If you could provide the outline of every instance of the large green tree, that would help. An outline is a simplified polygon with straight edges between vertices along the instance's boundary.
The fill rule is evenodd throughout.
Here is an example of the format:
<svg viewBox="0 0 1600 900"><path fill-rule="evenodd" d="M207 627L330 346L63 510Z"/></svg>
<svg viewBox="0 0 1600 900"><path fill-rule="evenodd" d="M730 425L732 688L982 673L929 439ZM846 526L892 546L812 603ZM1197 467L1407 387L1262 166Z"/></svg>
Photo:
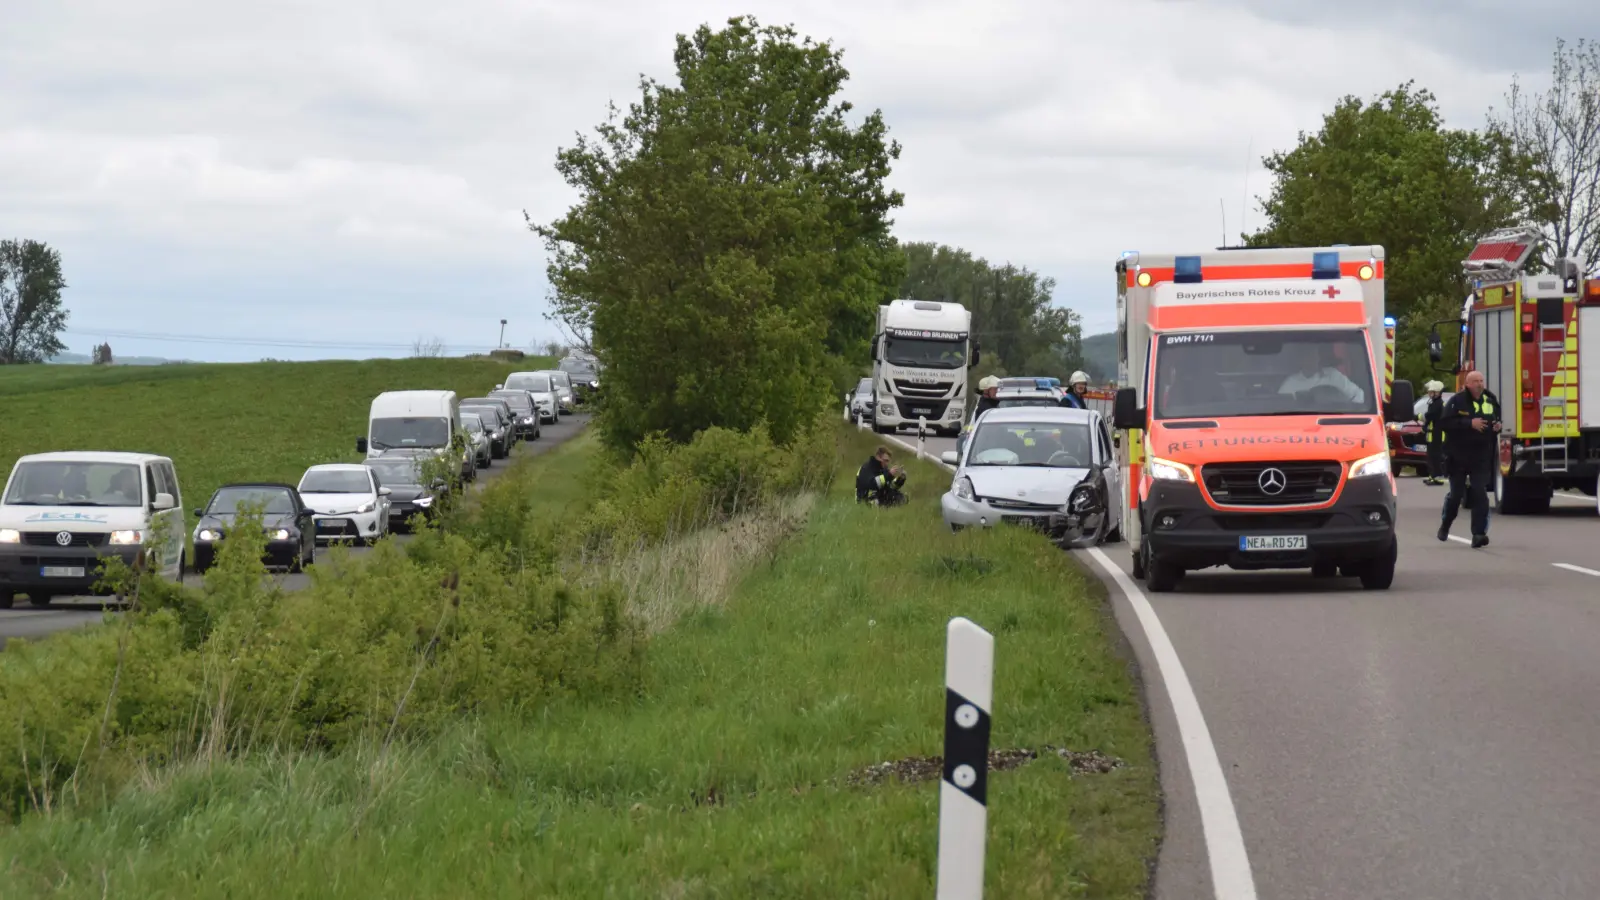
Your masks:
<svg viewBox="0 0 1600 900"><path fill-rule="evenodd" d="M1386 252L1386 294L1389 313L1398 318L1396 377L1420 381L1432 376L1424 346L1431 322L1458 314L1466 290L1460 264L1481 234L1513 222L1524 211L1527 162L1503 136L1445 128L1432 94L1408 82L1368 103L1349 95L1338 102L1315 134L1300 133L1298 146L1266 157L1263 164L1276 178L1269 196L1262 201L1267 225L1246 240L1251 246L1304 246L1381 244Z"/></svg>
<svg viewBox="0 0 1600 900"><path fill-rule="evenodd" d="M622 117L615 108L596 134L559 153L558 170L582 197L560 220L531 227L547 244L555 315L584 340L606 366L607 403L598 423L608 445L625 451L652 432L683 442L710 425L744 429L764 422L782 442L833 399L828 387L842 360L865 361L878 305L891 298L903 275L904 260L890 234L890 211L904 200L883 183L899 151L877 110L851 126L852 104L836 99L849 75L831 44L798 39L793 28L764 26L740 16L719 31L703 25L692 36L678 35L675 55L677 87L641 78L641 99Z"/></svg>
<svg viewBox="0 0 1600 900"><path fill-rule="evenodd" d="M1054 280L1009 263L999 267L962 249L929 242L903 244L907 263L906 276L900 287L901 298L961 303L973 312L973 331L982 349L982 359L972 375L1001 374L1053 376L1063 380L1083 365L1080 318L1075 311L1053 305Z"/></svg>
<svg viewBox="0 0 1600 900"><path fill-rule="evenodd" d="M59 335L65 329L68 313L62 304L61 293L65 286L59 252L42 242L31 240L0 240L0 364L33 363L42 362L66 349Z"/></svg>

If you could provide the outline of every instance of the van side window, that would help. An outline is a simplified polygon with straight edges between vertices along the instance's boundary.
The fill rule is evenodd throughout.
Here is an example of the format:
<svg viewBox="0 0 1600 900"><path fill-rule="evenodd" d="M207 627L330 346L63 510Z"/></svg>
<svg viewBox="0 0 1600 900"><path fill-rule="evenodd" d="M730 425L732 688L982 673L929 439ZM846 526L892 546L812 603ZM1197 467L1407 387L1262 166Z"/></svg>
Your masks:
<svg viewBox="0 0 1600 900"><path fill-rule="evenodd" d="M181 496L174 469L170 462L165 461L158 463L159 474L166 484L161 490L171 494L177 506L181 507Z"/></svg>
<svg viewBox="0 0 1600 900"><path fill-rule="evenodd" d="M146 484L146 491L147 495L145 505L148 507L153 505L155 500L156 494L160 492L160 488L156 476L156 469L157 467L155 463L147 463L145 466Z"/></svg>

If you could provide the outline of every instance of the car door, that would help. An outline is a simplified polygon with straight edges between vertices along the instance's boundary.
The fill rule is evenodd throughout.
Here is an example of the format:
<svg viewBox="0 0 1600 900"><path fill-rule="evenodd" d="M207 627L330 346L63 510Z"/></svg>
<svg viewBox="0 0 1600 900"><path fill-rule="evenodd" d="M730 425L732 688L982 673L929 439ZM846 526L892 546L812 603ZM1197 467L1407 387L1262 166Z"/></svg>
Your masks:
<svg viewBox="0 0 1600 900"><path fill-rule="evenodd" d="M1122 475L1108 433L1106 419L1096 414L1094 423L1104 479L1105 498L1108 508L1112 529L1121 528L1122 509L1120 501L1122 486Z"/></svg>
<svg viewBox="0 0 1600 900"><path fill-rule="evenodd" d="M391 505L390 498L382 494L382 484L375 470L368 469L369 482L377 509L379 532L383 532L388 521Z"/></svg>
<svg viewBox="0 0 1600 900"><path fill-rule="evenodd" d="M315 517L313 512L305 502L297 489L291 489L290 493L296 527L300 535L300 551L303 556L307 554L308 548L315 548Z"/></svg>

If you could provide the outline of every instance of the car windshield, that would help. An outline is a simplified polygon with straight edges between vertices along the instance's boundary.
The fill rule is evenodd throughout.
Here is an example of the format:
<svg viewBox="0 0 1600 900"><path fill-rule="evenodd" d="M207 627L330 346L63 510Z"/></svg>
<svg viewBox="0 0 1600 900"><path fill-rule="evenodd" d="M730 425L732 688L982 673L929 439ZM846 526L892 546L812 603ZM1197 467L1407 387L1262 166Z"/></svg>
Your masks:
<svg viewBox="0 0 1600 900"><path fill-rule="evenodd" d="M856 390L857 394L871 394L873 387L873 382L871 378L862 378L859 382Z"/></svg>
<svg viewBox="0 0 1600 900"><path fill-rule="evenodd" d="M939 340L888 336L886 340L885 361L893 365L941 369L955 369L964 366L967 360L967 340Z"/></svg>
<svg viewBox="0 0 1600 900"><path fill-rule="evenodd" d="M967 466L1026 466L1060 468L1087 468L1092 462L1090 431L1086 424L1068 423L1018 422L986 423L978 427L971 437Z"/></svg>
<svg viewBox="0 0 1600 900"><path fill-rule="evenodd" d="M264 514L286 514L295 510L290 492L282 488L268 487L226 487L219 489L206 509L206 513L212 515L228 515L237 513L244 504L260 505Z"/></svg>
<svg viewBox="0 0 1600 900"><path fill-rule="evenodd" d="M550 376L543 374L521 374L512 376L505 382L505 389L512 390L530 391L537 393L547 393L552 390Z"/></svg>
<svg viewBox="0 0 1600 900"><path fill-rule="evenodd" d="M492 428L499 424L500 412L493 407L483 406L474 406L470 407L462 406L463 419L469 412L477 416L485 428Z"/></svg>
<svg viewBox="0 0 1600 900"><path fill-rule="evenodd" d="M355 470L311 470L304 475L298 488L301 493L371 493L372 489L369 476L366 472Z"/></svg>
<svg viewBox="0 0 1600 900"><path fill-rule="evenodd" d="M528 411L532 409L532 398L522 389L515 389L504 392L496 392L495 396L506 401L511 408L516 411Z"/></svg>
<svg viewBox="0 0 1600 900"><path fill-rule="evenodd" d="M1376 414L1372 366L1365 333L1358 330L1318 330L1310 331L1266 331L1166 334L1158 339L1153 401L1156 419L1169 419L1288 415Z"/></svg>
<svg viewBox="0 0 1600 900"><path fill-rule="evenodd" d="M449 421L441 417L400 417L373 419L370 424L370 445L378 450L391 449L434 448L446 447L449 441Z"/></svg>
<svg viewBox="0 0 1600 900"><path fill-rule="evenodd" d="M564 372L552 372L549 377L557 388L561 388L570 387L571 382L569 376Z"/></svg>
<svg viewBox="0 0 1600 900"><path fill-rule="evenodd" d="M135 464L62 461L34 461L21 463L17 466L4 502L9 505L137 507L142 503L139 466Z"/></svg>
<svg viewBox="0 0 1600 900"><path fill-rule="evenodd" d="M375 459L366 463L366 466L376 472L381 483L387 485L398 486L405 485L416 486L421 484L421 468L411 460L401 459Z"/></svg>
<svg viewBox="0 0 1600 900"><path fill-rule="evenodd" d="M581 375L590 376L595 374L594 368L586 361L575 359L564 359L559 364L559 368L564 372Z"/></svg>
<svg viewBox="0 0 1600 900"><path fill-rule="evenodd" d="M463 426L469 433L480 434L484 432L483 422L477 415L468 413L463 413L461 417Z"/></svg>

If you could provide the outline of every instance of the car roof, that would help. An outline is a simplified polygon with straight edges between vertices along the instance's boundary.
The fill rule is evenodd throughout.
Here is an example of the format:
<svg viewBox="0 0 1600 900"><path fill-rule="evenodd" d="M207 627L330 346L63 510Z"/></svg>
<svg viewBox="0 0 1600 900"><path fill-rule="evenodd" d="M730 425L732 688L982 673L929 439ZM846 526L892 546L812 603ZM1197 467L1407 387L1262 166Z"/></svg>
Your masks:
<svg viewBox="0 0 1600 900"><path fill-rule="evenodd" d="M1067 407L1046 406L1042 407L1028 407L996 408L985 411L981 418L982 423L993 423L997 424L1038 422L1049 423L1092 423L1097 416L1096 411Z"/></svg>
<svg viewBox="0 0 1600 900"><path fill-rule="evenodd" d="M316 471L360 471L366 469L365 465L358 463L330 463L328 464L318 464L308 467L307 472Z"/></svg>
<svg viewBox="0 0 1600 900"><path fill-rule="evenodd" d="M42 461L47 462L89 462L135 464L156 461L171 461L168 457L142 453L115 451L58 451L27 455L19 458L18 462Z"/></svg>
<svg viewBox="0 0 1600 900"><path fill-rule="evenodd" d="M235 482L219 485L216 491L232 488L270 488L281 489L292 492L297 492L297 487L292 484L269 482Z"/></svg>

